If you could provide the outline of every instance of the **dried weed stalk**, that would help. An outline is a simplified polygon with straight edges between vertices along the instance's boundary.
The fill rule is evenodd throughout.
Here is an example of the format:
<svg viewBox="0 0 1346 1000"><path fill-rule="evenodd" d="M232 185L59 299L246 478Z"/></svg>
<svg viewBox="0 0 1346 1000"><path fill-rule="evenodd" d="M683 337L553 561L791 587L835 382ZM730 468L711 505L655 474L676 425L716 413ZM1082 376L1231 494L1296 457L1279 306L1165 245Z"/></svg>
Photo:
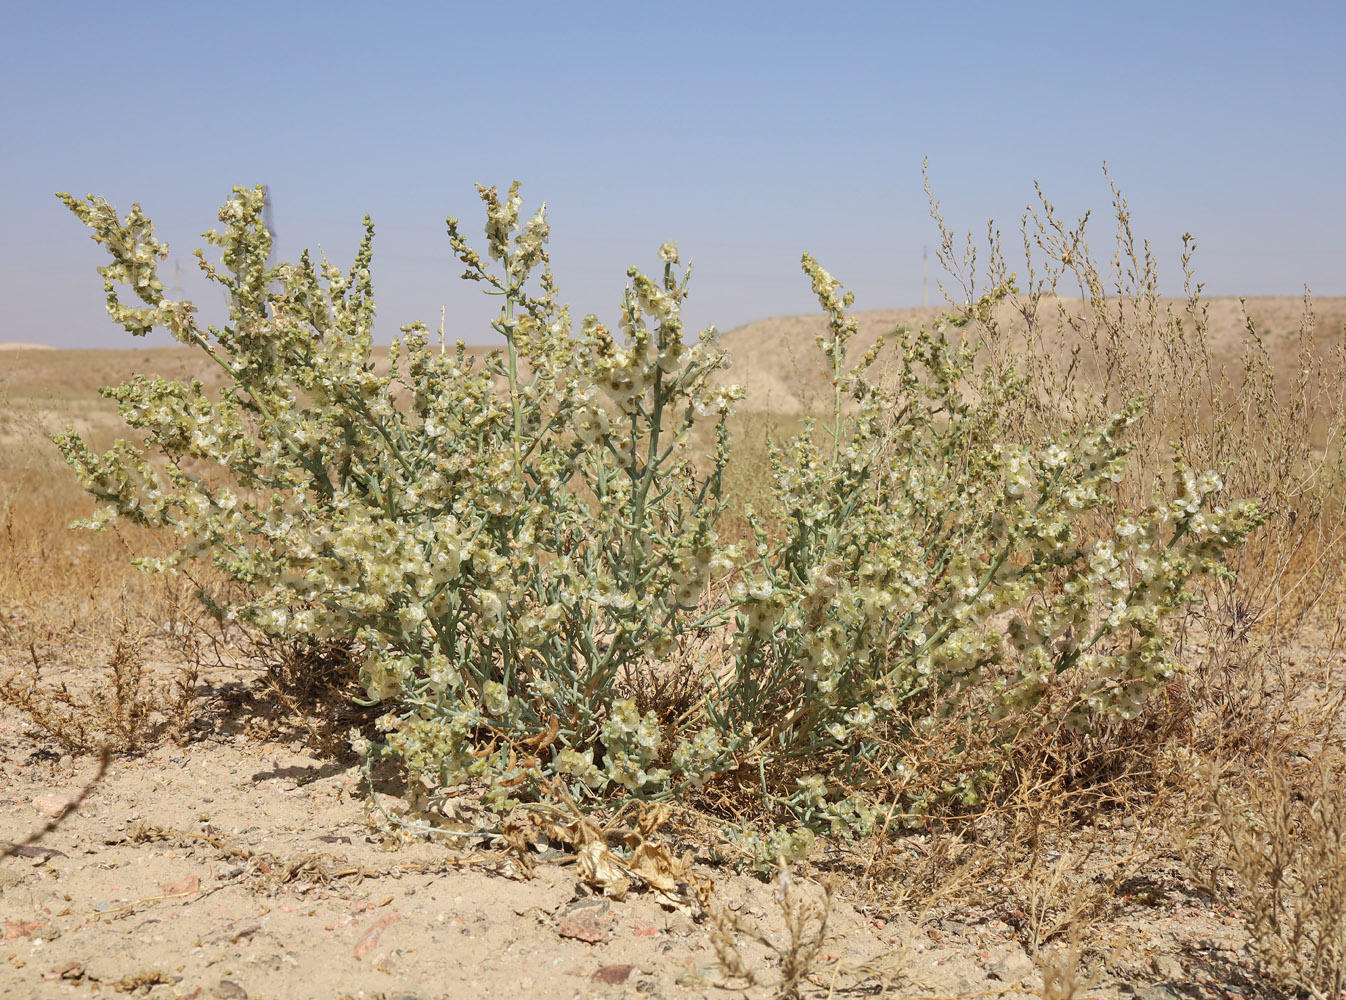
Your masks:
<svg viewBox="0 0 1346 1000"><path fill-rule="evenodd" d="M1346 804L1342 797L1342 759L1328 760L1321 754L1298 778L1283 761L1272 759L1241 795L1227 784L1219 767L1206 770L1204 793L1210 822L1217 832L1214 846L1207 851L1198 847L1194 837L1184 844L1183 855L1195 880L1207 893L1235 908L1249 936L1249 948L1268 975L1282 987L1302 992L1318 1000L1337 1000L1346 988Z"/></svg>
<svg viewBox="0 0 1346 1000"><path fill-rule="evenodd" d="M832 885L823 881L821 896L808 896L803 894L784 861L779 859L775 898L779 904L786 938L779 943L755 922L742 915L717 908L711 911L711 942L724 976L750 985L772 987L778 1000L794 1000L801 995L801 989L812 972L827 938L828 922L832 906ZM740 948L741 938L763 946L775 959L778 972L768 981L760 970L744 957Z"/></svg>
<svg viewBox="0 0 1346 1000"><path fill-rule="evenodd" d="M30 661L25 669L16 670L0 682L0 702L20 710L30 721L71 753L130 752L143 749L163 734L180 740L192 722L196 697L196 664L178 663L169 679L157 682L146 662L146 643L155 630L124 612L115 621L111 650L105 666L106 684L88 691L72 690L65 679L51 685L42 681L43 662L34 643L29 645Z"/></svg>

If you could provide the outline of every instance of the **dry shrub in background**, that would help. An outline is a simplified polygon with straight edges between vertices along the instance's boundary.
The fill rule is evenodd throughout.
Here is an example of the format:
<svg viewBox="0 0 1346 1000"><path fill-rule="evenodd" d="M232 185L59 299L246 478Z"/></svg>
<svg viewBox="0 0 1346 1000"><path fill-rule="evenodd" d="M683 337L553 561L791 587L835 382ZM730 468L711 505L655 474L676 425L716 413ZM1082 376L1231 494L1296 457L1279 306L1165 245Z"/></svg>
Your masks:
<svg viewBox="0 0 1346 1000"><path fill-rule="evenodd" d="M1130 459L1137 474L1115 484L1126 506L1142 508L1168 465L1171 441L1194 467L1218 470L1224 486L1217 499L1251 496L1270 517L1228 561L1233 573L1205 578L1201 601L1192 608L1210 662L1253 656L1294 636L1319 612L1318 625L1330 633L1341 627L1341 605L1329 599L1342 592L1346 499L1346 343L1339 329L1320 330L1307 293L1292 342L1274 361L1267 349L1267 335L1244 310L1245 337L1235 346L1213 344L1209 307L1191 270L1196 242L1185 234L1182 259L1186 297L1173 303L1159 296L1159 265L1149 242L1137 243L1127 203L1113 186L1114 253L1100 261L1085 239L1088 216L1067 224L1042 194L1021 221L1023 248L1030 265L1023 280L1009 274L998 231L990 231L985 282L1006 292L1003 309L968 309L968 331L984 352L988 371L1022 377L1025 389L1005 421L1031 436L1095 422L1127 399L1144 398L1144 417ZM969 303L981 293L974 248L960 253L932 197L932 211L944 234L939 255Z"/></svg>
<svg viewBox="0 0 1346 1000"><path fill-rule="evenodd" d="M145 660L146 644L156 630L124 610L113 626L112 648L99 678L79 677L73 690L65 679L50 683L42 677L44 667L35 646L30 646L30 661L26 668L12 671L0 681L0 702L19 709L30 721L66 750L76 753L123 752L139 751L166 734L181 742L193 721L197 692L197 665L186 659L173 667L168 677L156 676Z"/></svg>
<svg viewBox="0 0 1346 1000"><path fill-rule="evenodd" d="M1214 829L1215 845L1188 840L1183 854L1197 883L1210 894L1234 907L1248 934L1249 949L1272 979L1290 991L1300 991L1318 1000L1337 1000L1346 988L1346 803L1343 776L1346 760L1338 754L1324 754L1292 771L1283 758L1268 758L1261 780L1246 781L1241 765L1234 776L1242 788L1231 786L1218 765L1203 771L1206 812L1198 829Z"/></svg>

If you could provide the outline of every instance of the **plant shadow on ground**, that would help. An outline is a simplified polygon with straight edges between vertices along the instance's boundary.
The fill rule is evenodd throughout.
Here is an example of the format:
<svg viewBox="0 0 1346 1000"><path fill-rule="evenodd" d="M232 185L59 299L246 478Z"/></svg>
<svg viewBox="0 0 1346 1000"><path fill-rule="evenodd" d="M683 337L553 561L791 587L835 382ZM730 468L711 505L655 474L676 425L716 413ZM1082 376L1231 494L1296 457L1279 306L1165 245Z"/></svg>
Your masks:
<svg viewBox="0 0 1346 1000"><path fill-rule="evenodd" d="M1288 993L1268 979L1248 970L1235 956L1189 952L1184 955L1183 966L1191 981L1166 983L1174 993L1197 1000L1209 1000L1212 994L1225 997L1239 996L1253 1000L1284 1000Z"/></svg>
<svg viewBox="0 0 1346 1000"><path fill-rule="evenodd" d="M227 680L215 685L200 685L198 695L212 706L211 710L200 714L193 724L191 734L193 738L246 735L267 742L298 743L330 757L341 766L349 766L355 759L346 742L346 735L352 727L367 727L379 713L353 704L340 685L304 692L284 685L270 672L244 680Z"/></svg>

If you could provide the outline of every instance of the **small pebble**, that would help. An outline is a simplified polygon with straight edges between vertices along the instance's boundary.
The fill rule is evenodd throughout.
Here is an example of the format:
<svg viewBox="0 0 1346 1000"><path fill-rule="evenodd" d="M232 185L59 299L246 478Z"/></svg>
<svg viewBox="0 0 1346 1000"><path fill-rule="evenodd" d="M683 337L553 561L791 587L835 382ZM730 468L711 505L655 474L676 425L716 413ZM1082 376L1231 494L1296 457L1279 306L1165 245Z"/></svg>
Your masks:
<svg viewBox="0 0 1346 1000"><path fill-rule="evenodd" d="M54 794L35 797L31 804L36 810L52 818L59 818L68 810L73 803L73 797L65 794Z"/></svg>

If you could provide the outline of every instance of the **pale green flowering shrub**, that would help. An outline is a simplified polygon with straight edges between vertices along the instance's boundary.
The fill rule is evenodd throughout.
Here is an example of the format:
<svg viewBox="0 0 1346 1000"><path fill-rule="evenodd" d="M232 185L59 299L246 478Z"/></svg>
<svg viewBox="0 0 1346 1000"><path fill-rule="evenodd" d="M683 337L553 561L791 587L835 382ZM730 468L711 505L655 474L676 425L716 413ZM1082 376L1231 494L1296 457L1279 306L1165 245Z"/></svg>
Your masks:
<svg viewBox="0 0 1346 1000"><path fill-rule="evenodd" d="M733 675L706 708L721 733L749 732L765 772L803 776L773 794L797 819L835 833L869 831L875 824L874 807L858 789L896 767L891 751L960 701L950 696L960 689L980 688L979 708L992 720L1037 707L1055 678L1068 673L1083 680L1074 701L1061 707L1070 726L1087 730L1098 717L1128 717L1176 671L1164 621L1193 597L1188 584L1202 574L1223 572L1222 555L1264 519L1251 502L1221 508L1211 501L1222 485L1215 473L1194 474L1176 454L1171 493L1141 511L1122 510L1111 487L1126 474L1125 430L1138 419L1139 401L1084 433L1031 443L1008 442L997 416L1001 403L1024 388L1014 374L976 377L974 345L953 344L959 321L898 339L893 378L870 378L884 345L848 366L845 350L856 329L837 281L807 256L803 264L830 322L819 346L831 363L834 393L831 418L814 424L774 454L773 533L750 511L757 547L738 586ZM938 794L946 800L975 805L992 774L955 774ZM931 805L929 798L902 804L908 819ZM1008 286L970 308L987 311Z"/></svg>
<svg viewBox="0 0 1346 1000"><path fill-rule="evenodd" d="M152 570L204 557L247 586L248 599L215 607L272 635L357 640L368 699L391 705L381 722L387 745L414 773L444 784L483 775L510 787L544 773L569 775L595 790L614 784L635 794L668 788L659 726L613 692L622 671L668 653L685 629L705 624L698 605L709 577L729 564L715 533L727 446L724 419L741 390L709 381L725 362L713 329L687 343L679 313L687 282L673 244L661 247L662 276L655 280L633 270L620 316L621 340L591 316L576 329L555 296L545 245L549 230L543 209L522 223L517 185L503 198L485 188L487 252L483 260L448 219L449 236L467 275L502 300L494 325L506 348L479 367L463 351L434 347L422 325L406 326L382 375L372 361L371 223L349 272L309 260L271 266L260 189L236 189L207 239L223 251L224 271L201 264L232 300L228 325L200 329L191 303L166 298L154 266L167 253L137 206L124 220L103 200L62 198L114 257L103 273L110 314L136 335L158 326L214 358L230 378L218 399L207 399L201 387L142 377L108 392L148 447L121 442L104 456L93 455L73 430L58 442L101 506L88 525L98 528L119 517L177 533L182 547L169 559L143 561ZM719 445L699 472L689 450L689 432L702 419L715 424ZM679 770L697 776L723 754L704 740L681 752ZM118 285L129 285L141 306L124 305Z"/></svg>
<svg viewBox="0 0 1346 1000"><path fill-rule="evenodd" d="M1041 707L1059 677L1079 679L1062 711L1072 727L1130 715L1176 670L1165 622L1262 518L1253 504L1216 505L1221 479L1175 458L1171 492L1138 511L1116 499L1139 403L1084 431L1038 441L1012 441L998 414L1025 389L1012 368L980 369L956 319L896 341L890 376L879 377L882 344L851 365L850 296L810 257L803 263L830 323L819 345L832 367L832 412L772 454L773 510L747 513L755 541L742 553L716 536L729 444L725 420L742 391L720 379L727 362L712 330L687 340L680 315L687 284L674 244L663 245L658 279L632 270L615 335L592 316L575 327L550 275L545 212L521 221L518 189L480 189L487 217L484 259L448 219L449 238L470 279L500 298L503 350L477 365L462 346L448 351L419 324L404 327L384 373L372 363L372 224L348 272L309 259L272 266L259 189L236 189L207 239L222 251L223 270L201 265L231 298L230 322L202 330L190 302L168 300L155 270L167 251L137 206L122 220L104 200L63 198L113 256L103 273L110 314L135 335L159 325L220 363L226 388L210 399L201 386L141 377L108 392L143 439L95 456L72 430L58 442L101 506L87 524L97 529L120 517L176 533L182 544L169 559L141 561L151 571L206 558L244 589L244 599L202 595L217 613L281 638L354 643L369 703L387 703L380 742L352 735L362 754L390 752L431 785L480 779L500 809L558 778L578 797L666 797L724 778L762 790L762 810L786 826L738 831L740 848L765 863L808 853L815 831L845 837L880 829L895 805L881 801L905 767L894 751L974 689L986 723ZM682 638L719 629L727 668L709 671L702 700L671 722L637 709L627 682L631 671L688 669L672 659ZM941 802L975 805L994 775L952 763L937 784L899 804L908 819ZM691 446L698 421L714 427L709 456ZM983 314L1010 289L1005 285L967 310ZM728 599L711 603L712 580L732 581ZM124 284L141 305L122 302Z"/></svg>

